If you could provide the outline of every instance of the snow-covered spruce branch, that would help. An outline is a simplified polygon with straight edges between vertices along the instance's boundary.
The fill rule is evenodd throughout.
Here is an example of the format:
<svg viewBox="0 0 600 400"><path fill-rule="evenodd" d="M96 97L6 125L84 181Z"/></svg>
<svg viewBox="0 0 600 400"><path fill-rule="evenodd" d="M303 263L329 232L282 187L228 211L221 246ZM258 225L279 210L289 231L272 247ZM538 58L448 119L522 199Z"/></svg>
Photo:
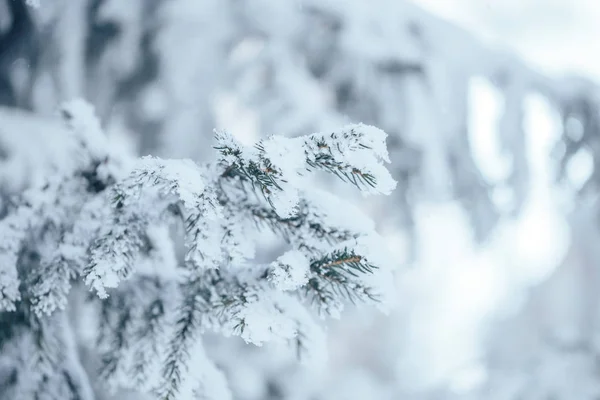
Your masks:
<svg viewBox="0 0 600 400"><path fill-rule="evenodd" d="M275 136L259 142L254 148L245 148L225 132L218 133L218 147L224 164L228 165L224 176L237 176L249 182L256 187L278 214L284 217L294 215L299 201L298 189L302 186L301 179L314 170L323 170L334 174L341 179L352 183L365 193L388 194L395 188L396 183L382 164L389 161L385 143L386 133L376 128L359 124L328 134L314 134L293 139Z"/></svg>
<svg viewBox="0 0 600 400"><path fill-rule="evenodd" d="M324 354L323 334L311 315L312 308L322 316L338 316L347 301L386 306L391 294L393 263L369 219L352 206L311 186L314 171L331 172L367 194L390 193L396 185L382 163L388 162L384 132L365 125L350 126L332 133L310 135L292 139L274 136L261 141L255 147L245 147L224 131L217 134L219 161L212 165L199 165L187 160L165 160L153 157L130 160L118 157L101 131L91 109L82 102L67 103L63 113L70 127L65 143L73 147L73 158L51 170L46 184L23 193L0 224L2 249L0 271L0 304L4 315L21 315L19 326L26 330L41 324L50 326L42 332L42 343L55 343L52 354L66 351L64 342L55 338L66 318L54 318L65 313L71 286L85 284L98 296L90 296L91 305L97 312L97 343L102 352L102 376L114 387L131 386L158 394L161 399L187 399L194 395L222 399L228 397L225 379L203 352L201 334L208 331L237 336L258 345L271 340L288 341L304 361ZM253 260L258 232L266 228L285 239L290 249L266 266ZM39 357L44 367L32 372L32 382L42 381L58 362L51 357ZM179 260L173 246L180 237L188 250ZM194 365L194 376L187 372Z"/></svg>

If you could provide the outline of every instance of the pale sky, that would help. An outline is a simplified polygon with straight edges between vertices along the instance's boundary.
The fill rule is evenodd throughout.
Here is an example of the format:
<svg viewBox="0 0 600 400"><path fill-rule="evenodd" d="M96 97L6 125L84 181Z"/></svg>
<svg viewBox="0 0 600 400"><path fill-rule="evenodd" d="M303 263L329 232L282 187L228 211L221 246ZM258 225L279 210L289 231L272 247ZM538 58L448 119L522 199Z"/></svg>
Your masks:
<svg viewBox="0 0 600 400"><path fill-rule="evenodd" d="M567 71L579 72L600 80L600 45L597 44L600 37L600 2L596 0L415 0L416 3L445 18L451 20L491 41L513 49L531 65L534 65L545 71L559 73Z"/></svg>

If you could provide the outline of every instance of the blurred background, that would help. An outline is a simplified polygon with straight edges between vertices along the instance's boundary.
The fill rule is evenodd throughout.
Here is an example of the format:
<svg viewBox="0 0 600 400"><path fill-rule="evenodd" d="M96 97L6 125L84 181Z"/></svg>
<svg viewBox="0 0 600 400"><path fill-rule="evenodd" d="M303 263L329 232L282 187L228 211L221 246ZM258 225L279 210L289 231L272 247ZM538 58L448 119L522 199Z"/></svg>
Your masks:
<svg viewBox="0 0 600 400"><path fill-rule="evenodd" d="M419 399L594 400L600 398L600 211L598 202L600 163L600 47L600 5L592 0L137 0L0 0L0 200L41 179L51 158L68 157L53 138L61 128L55 112L61 102L80 96L93 103L106 131L128 152L211 161L213 128L226 129L248 144L270 133L294 136L338 127L349 122L364 122L386 130L397 190L387 199L366 201L341 187L334 190L360 205L374 218L397 260L398 306L389 317L367 309L350 311L328 325L330 360L319 369L303 369L276 347L255 348L236 340L206 337L211 355L226 373L236 399L358 400L367 399ZM117 398L132 399L134 395L126 392Z"/></svg>

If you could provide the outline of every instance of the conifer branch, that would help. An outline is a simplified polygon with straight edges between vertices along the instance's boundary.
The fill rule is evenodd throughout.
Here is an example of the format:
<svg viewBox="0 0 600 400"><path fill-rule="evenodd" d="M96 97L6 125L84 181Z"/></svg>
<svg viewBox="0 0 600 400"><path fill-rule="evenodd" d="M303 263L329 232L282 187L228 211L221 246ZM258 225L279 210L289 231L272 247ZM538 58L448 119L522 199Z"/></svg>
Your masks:
<svg viewBox="0 0 600 400"><path fill-rule="evenodd" d="M188 160L167 160L151 157L120 162L87 107L75 104L65 113L77 156L49 177L47 182L28 191L0 222L0 262L0 311L12 311L23 316L22 328L30 332L39 355L39 379L47 384L74 388L73 373L58 374L65 362L63 337L50 320L64 312L73 283L82 281L97 294L88 299L98 314L97 344L102 353L101 377L112 386L131 386L155 393L163 400L183 399L193 393L190 382L200 391L228 397L224 377L203 353L200 336L206 331L238 336L256 345L275 340L289 342L303 359L323 351L324 339L320 328L313 320L303 300L308 299L319 311L332 315L340 312L346 302L371 303L385 300L384 289L392 272L376 240L365 245L365 238L377 238L372 223L341 201L314 189L309 180L312 171L332 172L367 193L388 193L394 184L382 164L388 162L384 132L360 124L327 134L317 134L291 139L274 136L258 142L254 147L244 147L224 132L217 135L219 164L200 166ZM254 260L254 248L264 227L285 239L291 248L266 266ZM190 366L196 356L202 358L201 382L190 380ZM187 251L184 260L176 259L174 244L180 234ZM155 372L161 377L158 381L149 379Z"/></svg>

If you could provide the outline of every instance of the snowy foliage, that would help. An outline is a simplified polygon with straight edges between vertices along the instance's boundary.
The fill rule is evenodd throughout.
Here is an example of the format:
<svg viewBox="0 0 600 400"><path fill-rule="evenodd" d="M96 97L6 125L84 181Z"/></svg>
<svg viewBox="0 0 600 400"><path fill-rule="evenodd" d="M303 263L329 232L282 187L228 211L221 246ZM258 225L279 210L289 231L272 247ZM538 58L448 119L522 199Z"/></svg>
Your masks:
<svg viewBox="0 0 600 400"><path fill-rule="evenodd" d="M63 390L69 383L54 375L54 369L73 355L63 336L71 289L85 285L98 295L88 297L89 306L96 311L96 340L102 351L102 376L114 387L132 387L154 392L163 399L182 398L228 399L226 380L204 352L201 339L204 331L237 336L257 345L272 341L290 342L302 360L323 356L323 336L310 310L337 317L346 302L389 306L393 264L371 222L341 201L331 203L331 196L315 194L310 177L317 171L331 172L367 194L389 194L396 185L383 165L388 160L383 131L363 125L348 126L340 130L289 139L273 136L247 148L222 131L217 136L218 163L200 166L189 160L165 160L149 156L133 161L117 156L86 102L76 101L66 104L62 111L70 136L64 141L72 146L72 157L50 172L44 185L31 187L15 200L0 223L2 238L2 316L19 318L13 329L33 330L37 345L29 345L32 356L40 358L31 371L20 365L17 374L29 373L32 384L28 388L39 394L60 396L39 382L52 382ZM286 240L290 249L270 264L254 262L254 243L261 229L269 229ZM186 255L178 261L173 245L179 236L186 245ZM20 334L2 343L4 349L28 339L27 334ZM23 390L21 376L14 390Z"/></svg>
<svg viewBox="0 0 600 400"><path fill-rule="evenodd" d="M166 372L185 377L180 361L189 353L188 368L198 362L198 381L181 382L180 398L199 390L223 399L223 376L205 360L214 358L227 373L253 377L251 386L279 387L272 397L379 398L398 396L381 389L381 383L354 371L335 369L341 380L323 393L308 393L305 382L290 383L290 364L256 356L246 366L240 363L256 346L221 350L228 358L203 350L195 330L185 332L186 323L257 344L276 339L294 344L303 358L318 358L324 337L311 313L339 316L345 301L370 303L390 295L392 280L383 278L391 261L374 235L374 224L361 211L312 186L315 172L329 172L328 187L347 198L355 185L364 194L389 193L394 184L382 164L391 160L390 175L399 182L398 189L384 200L368 198L366 204L379 227L405 230L415 253L405 257L422 264L418 250L420 204L459 201L478 239L492 241L499 222L519 215L531 189L524 101L533 92L540 94L562 114L561 137L555 148L558 178L576 205L581 198L597 196L599 108L597 84L584 79L546 77L522 64L519 60L405 0L342 1L338 0L56 0L52 1L0 0L0 103L49 115L60 101L80 96L92 102L110 139L103 135L88 106L74 102L64 109L71 136L24 144L28 148L43 147L25 157L17 151L4 160L4 144L18 141L26 122L2 132L0 158L0 307L10 329L1 351L0 398L18 398L18 392L2 390L11 382L13 363L32 365L42 330L71 345L70 328L60 332L53 328L73 306L71 295L91 288L94 295L77 316L99 315L92 339L106 356L102 375L116 386L138 386L152 391ZM474 155L474 139L485 135L468 127L475 113L469 92L474 80L484 80L501 98L495 137L509 168L499 180L489 180ZM582 362L558 362L562 350L549 346L531 357L549 364L540 374L539 393L552 394L545 383L556 383L564 365L593 369L590 350ZM69 348L64 359L53 355L35 363L62 367L83 398L88 398L84 374L77 370L76 350ZM266 136L254 146L244 146L227 133L208 134L214 126L237 125L251 136L257 132L295 137ZM14 389L30 397L48 368L21 369ZM187 161L148 157L137 159L119 151L113 133L124 134L136 144L138 154L191 159ZM261 260L262 234L268 230L286 241L272 256ZM376 329L389 343L380 345L387 359L401 339L396 324L391 333ZM67 378L46 381L58 398L68 397ZM240 106L218 122L222 97ZM359 120L388 132L389 158L383 132L363 125L332 129ZM506 385L504 379L490 376L492 390ZM240 110L250 114L258 129L239 117ZM416 314L412 298L404 298L409 314ZM0 130L11 123L0 109ZM212 157L220 161L207 166L194 163ZM378 374L388 376L395 367L387 365ZM352 320L343 336L356 331ZM298 137L314 130L327 133ZM196 298L186 298L185 293L202 293ZM405 313L397 324L405 328ZM40 129L51 136L49 124ZM196 279L197 286L181 284ZM219 315L203 310L219 309Z"/></svg>
<svg viewBox="0 0 600 400"><path fill-rule="evenodd" d="M301 251L295 250L291 250L279 257L272 265L270 269L268 278L272 282L274 286L281 290L295 290L304 285L308 282L309 268L309 261Z"/></svg>
<svg viewBox="0 0 600 400"><path fill-rule="evenodd" d="M526 191L527 172L519 126L522 122L522 102L529 89L560 98L545 79L501 51L484 46L467 33L432 16L408 1L378 0L372 4L334 0L252 1L225 1L159 0L154 1L84 0L76 3L63 0L45 3L31 20L33 35L50 31L51 43L31 68L27 106L47 113L47 106L36 106L33 97L38 91L48 97L43 104L51 104L85 94L94 104L108 127L133 132L143 154L207 160L212 154L205 134L216 125L219 94L233 97L257 117L260 133L294 136L310 131L326 131L344 124L362 122L380 127L390 134L390 151L393 162L392 176L402 184L383 206L391 206L398 211L377 221L413 232L414 208L420 199L457 199L463 203L479 239L488 237L503 210L498 209L493 197L496 184L510 190L516 199L512 212L517 213ZM505 182L486 182L475 164L467 135L468 115L468 88L473 77L485 77L510 98L502 118L500 139L507 154L514 159L513 171ZM46 87L40 76L50 76L53 87ZM53 54L68 54L55 64ZM284 209L293 199L282 199Z"/></svg>

